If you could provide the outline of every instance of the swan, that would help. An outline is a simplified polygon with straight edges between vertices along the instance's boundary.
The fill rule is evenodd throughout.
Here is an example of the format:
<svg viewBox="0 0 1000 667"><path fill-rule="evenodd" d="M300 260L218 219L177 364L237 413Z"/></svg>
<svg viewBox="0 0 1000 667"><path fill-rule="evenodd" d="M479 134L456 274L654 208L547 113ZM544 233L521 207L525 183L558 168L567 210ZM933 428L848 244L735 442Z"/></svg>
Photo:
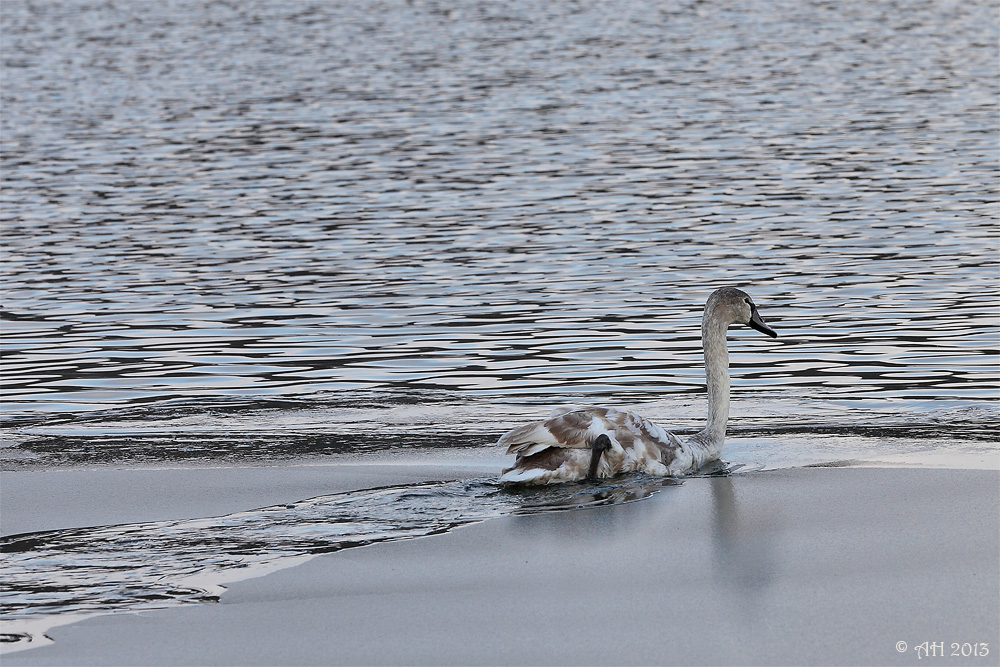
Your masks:
<svg viewBox="0 0 1000 667"><path fill-rule="evenodd" d="M712 293L706 303L702 324L702 333L708 394L708 422L705 428L684 441L650 421L634 413L606 407L591 407L554 410L548 419L517 427L502 435L497 444L508 447L506 454L516 454L515 465L502 471L499 482L508 485L536 485L608 478L620 473L641 472L656 476L682 476L719 457L724 441L729 409L729 381L726 331L732 323L744 324L771 337L778 334L765 323L751 297L736 287L723 287Z"/></svg>

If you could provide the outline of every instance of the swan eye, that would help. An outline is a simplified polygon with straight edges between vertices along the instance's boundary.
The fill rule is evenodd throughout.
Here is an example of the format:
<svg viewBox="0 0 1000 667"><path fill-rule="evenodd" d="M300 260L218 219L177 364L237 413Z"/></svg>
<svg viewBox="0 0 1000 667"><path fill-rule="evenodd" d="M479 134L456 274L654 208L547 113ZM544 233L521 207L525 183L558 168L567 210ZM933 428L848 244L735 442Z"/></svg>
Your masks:
<svg viewBox="0 0 1000 667"><path fill-rule="evenodd" d="M745 303L752 305L751 302L750 298L746 298L744 299Z"/></svg>

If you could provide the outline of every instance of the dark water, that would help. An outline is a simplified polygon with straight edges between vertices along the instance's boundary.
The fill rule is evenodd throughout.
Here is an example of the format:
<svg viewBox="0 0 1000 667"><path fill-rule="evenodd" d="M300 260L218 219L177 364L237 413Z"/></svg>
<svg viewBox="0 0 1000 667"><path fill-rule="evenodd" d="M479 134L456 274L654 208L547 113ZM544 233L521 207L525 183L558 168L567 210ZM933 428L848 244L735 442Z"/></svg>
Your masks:
<svg viewBox="0 0 1000 667"><path fill-rule="evenodd" d="M726 459L772 466L927 453L995 455L1000 383L998 360L998 6L987 2L627 2L593 6L575 3L283 2L5 2L0 10L3 425L0 462L5 469L63 464L258 460L407 448L476 447L558 403L628 403L679 434L699 427L705 411L698 321L712 289L732 283L748 289L781 337L772 341L747 330L731 332L734 402ZM230 570L260 567L360 543L417 536L524 508L524 500L475 481L354 493L347 508L338 495L212 519L66 531L4 540L8 618L137 608L205 599ZM633 479L599 497L542 497L530 511L642 498L648 482ZM124 557L130 571L107 565Z"/></svg>
<svg viewBox="0 0 1000 667"><path fill-rule="evenodd" d="M481 445L554 403L605 401L637 405L678 432L697 427L704 411L698 330L701 305L715 286L737 283L751 292L782 337L775 341L733 330L734 434L764 437L820 426L829 433L988 439L998 424L997 13L995 3L798 3L632 2L598 6L552 3L17 2L3 3L2 161L4 465L318 454L383 448Z"/></svg>

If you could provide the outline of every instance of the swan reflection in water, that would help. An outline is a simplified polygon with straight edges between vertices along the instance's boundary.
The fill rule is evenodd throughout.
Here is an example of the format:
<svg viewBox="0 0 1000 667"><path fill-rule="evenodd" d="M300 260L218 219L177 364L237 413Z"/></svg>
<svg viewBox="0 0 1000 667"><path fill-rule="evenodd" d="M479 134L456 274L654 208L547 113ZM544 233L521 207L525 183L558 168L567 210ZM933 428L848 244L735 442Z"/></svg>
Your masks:
<svg viewBox="0 0 1000 667"><path fill-rule="evenodd" d="M775 565L773 553L778 530L774 515L768 509L758 510L752 516L740 510L737 491L738 482L729 476L718 476L710 480L711 486L713 516L712 525L713 560L717 578L726 584L726 588L738 596L740 608L748 619L753 620L767 589L773 584Z"/></svg>
<svg viewBox="0 0 1000 667"><path fill-rule="evenodd" d="M548 487L508 487L504 490L517 501L516 507L513 513L519 515L529 515L551 512L573 510L609 505L617 505L634 502L648 498L665 488L682 485L682 480L671 478L656 478L641 476L614 480L607 480L604 484L596 485L586 483L563 485Z"/></svg>
<svg viewBox="0 0 1000 667"><path fill-rule="evenodd" d="M696 476L682 479L635 476L615 477L599 485L571 484L518 488L506 487L507 495L518 503L514 516L536 515L529 521L516 521L508 525L507 536L514 538L532 563L559 578L550 568L592 572L590 563L629 563L620 575L594 575L589 585L598 596L635 589L634 577L626 573L647 572L646 584L655 587L669 579L673 596L691 595L689 604L722 605L732 608L736 617L754 623L776 578L775 551L780 526L775 508L749 508L740 504L740 493L751 481L745 469L718 461L699 470ZM628 508L624 505L657 495L656 501ZM607 505L603 511L570 512L566 511Z"/></svg>

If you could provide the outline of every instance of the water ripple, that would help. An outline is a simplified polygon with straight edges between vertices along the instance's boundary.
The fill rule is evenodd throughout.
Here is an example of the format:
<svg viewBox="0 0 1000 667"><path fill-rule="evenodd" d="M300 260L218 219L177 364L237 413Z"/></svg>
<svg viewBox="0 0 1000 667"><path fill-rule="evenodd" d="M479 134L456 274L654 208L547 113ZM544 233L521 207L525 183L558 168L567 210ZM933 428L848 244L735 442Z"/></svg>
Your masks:
<svg viewBox="0 0 1000 667"><path fill-rule="evenodd" d="M484 412L499 402L682 401L701 392L699 317L706 295L723 283L746 285L782 337L772 342L733 330L734 393L824 406L837 401L890 403L924 423L921 405L931 400L995 405L998 394L996 169L997 13L984 3L802 3L640 2L582 7L570 2L384 3L177 2L147 7L73 0L43 4L10 0L4 4L0 216L4 240L3 416L6 426L46 426L97 411L163 408L184 400L205 405L205 418L238 400L255 409L282 401L363 403L372 391L403 402L415 393L477 402Z"/></svg>

